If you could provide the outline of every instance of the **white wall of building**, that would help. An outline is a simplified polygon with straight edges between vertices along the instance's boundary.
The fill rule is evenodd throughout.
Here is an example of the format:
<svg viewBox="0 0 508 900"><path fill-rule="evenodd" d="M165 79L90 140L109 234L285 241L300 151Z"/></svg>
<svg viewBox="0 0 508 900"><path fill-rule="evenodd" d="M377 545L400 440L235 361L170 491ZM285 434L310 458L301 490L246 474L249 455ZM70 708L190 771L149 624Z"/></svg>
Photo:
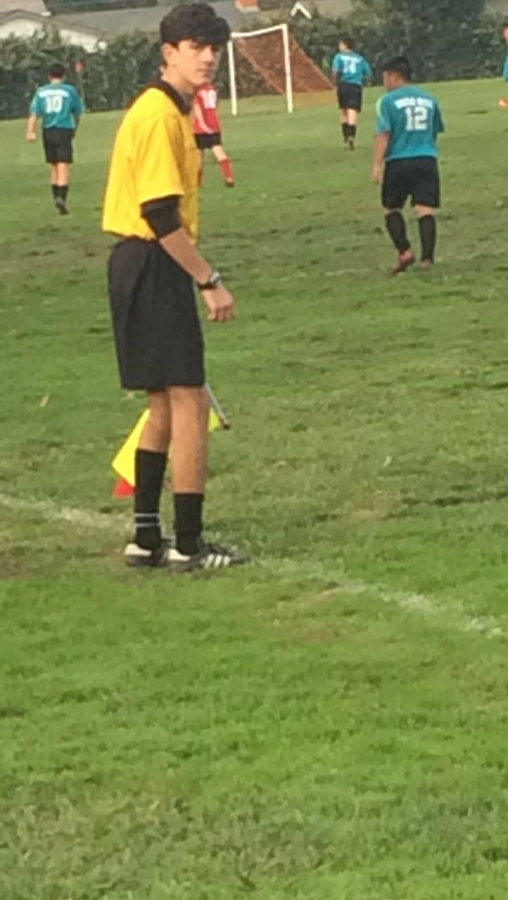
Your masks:
<svg viewBox="0 0 508 900"><path fill-rule="evenodd" d="M43 34L45 24L29 17L25 17L21 14L18 16L11 18L6 22L0 23L0 40L13 36L21 38L29 38L37 34ZM56 22L52 22L48 16L48 25L50 24L57 29L63 42L69 44L82 47L88 52L92 52L97 49L99 39L92 34L75 29L70 26L61 26Z"/></svg>

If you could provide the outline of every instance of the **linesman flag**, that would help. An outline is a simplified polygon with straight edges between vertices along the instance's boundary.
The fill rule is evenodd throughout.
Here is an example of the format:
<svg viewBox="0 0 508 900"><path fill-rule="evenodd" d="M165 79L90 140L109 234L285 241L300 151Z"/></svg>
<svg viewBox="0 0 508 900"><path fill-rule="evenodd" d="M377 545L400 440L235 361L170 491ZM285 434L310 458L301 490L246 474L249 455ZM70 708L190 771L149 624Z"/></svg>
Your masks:
<svg viewBox="0 0 508 900"><path fill-rule="evenodd" d="M119 477L112 494L117 498L133 496L135 492L135 455L141 435L149 416L149 411L145 409L134 428L116 455L111 465ZM210 402L209 433L221 430L229 430L231 426L230 421L210 386L206 384L206 388Z"/></svg>

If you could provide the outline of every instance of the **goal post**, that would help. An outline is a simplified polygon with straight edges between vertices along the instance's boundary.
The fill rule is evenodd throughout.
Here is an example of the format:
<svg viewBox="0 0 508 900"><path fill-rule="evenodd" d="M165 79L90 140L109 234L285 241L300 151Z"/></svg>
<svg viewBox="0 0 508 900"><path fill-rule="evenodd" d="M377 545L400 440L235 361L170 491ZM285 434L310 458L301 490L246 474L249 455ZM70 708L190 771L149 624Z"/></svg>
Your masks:
<svg viewBox="0 0 508 900"><path fill-rule="evenodd" d="M287 23L249 32L235 32L231 34L231 38L228 44L228 59L232 116L238 116L238 86L236 74L235 42L242 41L247 41L252 38L258 38L279 32L281 34L282 42L281 52L283 73L283 91L286 95L288 113L293 113L294 109L291 51L289 27ZM266 80L270 80L265 74Z"/></svg>

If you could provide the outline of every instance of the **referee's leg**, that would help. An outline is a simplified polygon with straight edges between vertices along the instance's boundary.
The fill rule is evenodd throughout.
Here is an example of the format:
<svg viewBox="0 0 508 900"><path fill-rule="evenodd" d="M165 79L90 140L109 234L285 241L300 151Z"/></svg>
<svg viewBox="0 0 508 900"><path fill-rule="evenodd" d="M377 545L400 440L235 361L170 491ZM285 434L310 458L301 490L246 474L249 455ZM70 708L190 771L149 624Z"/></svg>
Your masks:
<svg viewBox="0 0 508 900"><path fill-rule="evenodd" d="M166 391L148 392L149 417L141 435L135 457L135 480L136 484L135 505L135 542L138 547L154 554L161 550L163 544L160 517L160 502L171 437L171 412Z"/></svg>
<svg viewBox="0 0 508 900"><path fill-rule="evenodd" d="M203 508L207 474L209 403L208 395L204 387L174 387L167 388L171 419L172 461L172 482L173 492L176 546L179 553L188 556L192 556L198 553L203 529Z"/></svg>

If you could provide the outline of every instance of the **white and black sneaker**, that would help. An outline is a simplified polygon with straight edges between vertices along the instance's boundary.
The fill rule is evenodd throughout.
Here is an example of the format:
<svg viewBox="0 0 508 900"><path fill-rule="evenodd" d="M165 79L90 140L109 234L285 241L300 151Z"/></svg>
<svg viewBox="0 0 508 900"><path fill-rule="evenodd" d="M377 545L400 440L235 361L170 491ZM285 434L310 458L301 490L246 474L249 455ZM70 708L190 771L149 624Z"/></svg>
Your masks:
<svg viewBox="0 0 508 900"><path fill-rule="evenodd" d="M170 547L174 546L172 540L168 539L163 539L161 546L154 550L146 549L134 542L128 544L125 549L124 556L127 565L134 568L158 568L167 566L168 555Z"/></svg>
<svg viewBox="0 0 508 900"><path fill-rule="evenodd" d="M128 566L136 568L165 568L176 575L198 571L212 571L244 565L250 561L248 557L234 550L228 549L218 545L202 541L198 552L193 555L183 555L177 550L173 539L162 542L162 546L156 550L147 550L134 543L127 544L124 555Z"/></svg>
<svg viewBox="0 0 508 900"><path fill-rule="evenodd" d="M216 544L201 541L198 553L189 556L179 553L174 544L170 547L166 564L171 571L178 574L192 572L200 570L212 571L244 565L250 561L248 557L235 550L229 549Z"/></svg>

